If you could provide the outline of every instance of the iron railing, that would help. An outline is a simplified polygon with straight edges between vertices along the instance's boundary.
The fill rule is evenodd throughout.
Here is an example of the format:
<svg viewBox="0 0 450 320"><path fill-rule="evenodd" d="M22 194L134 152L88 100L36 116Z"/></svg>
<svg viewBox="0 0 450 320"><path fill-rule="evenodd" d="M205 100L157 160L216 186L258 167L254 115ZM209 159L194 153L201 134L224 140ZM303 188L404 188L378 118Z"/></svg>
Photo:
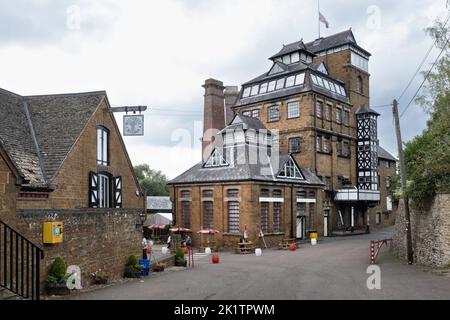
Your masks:
<svg viewBox="0 0 450 320"><path fill-rule="evenodd" d="M34 244L8 225L0 220L0 286L26 299L40 300L40 261L44 258L44 254L43 250Z"/></svg>

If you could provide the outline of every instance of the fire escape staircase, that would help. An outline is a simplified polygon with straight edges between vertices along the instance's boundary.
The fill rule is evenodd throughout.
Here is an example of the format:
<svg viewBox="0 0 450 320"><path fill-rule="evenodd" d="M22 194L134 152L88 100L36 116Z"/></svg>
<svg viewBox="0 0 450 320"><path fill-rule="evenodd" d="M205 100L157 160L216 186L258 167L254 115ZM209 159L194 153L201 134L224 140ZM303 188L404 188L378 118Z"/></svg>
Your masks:
<svg viewBox="0 0 450 320"><path fill-rule="evenodd" d="M40 300L40 265L41 261L44 257L44 253L42 249L37 246L7 224L0 220L0 300L26 299L33 300Z"/></svg>

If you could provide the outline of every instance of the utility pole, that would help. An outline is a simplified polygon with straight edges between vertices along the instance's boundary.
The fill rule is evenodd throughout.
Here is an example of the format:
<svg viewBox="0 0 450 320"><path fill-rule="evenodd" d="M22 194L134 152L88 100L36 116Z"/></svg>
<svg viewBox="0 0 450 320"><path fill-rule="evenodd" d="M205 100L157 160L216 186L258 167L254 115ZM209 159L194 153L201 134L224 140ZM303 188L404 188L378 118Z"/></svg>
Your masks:
<svg viewBox="0 0 450 320"><path fill-rule="evenodd" d="M407 189L406 180L405 163L403 154L401 134L400 127L398 111L398 102L394 98L393 103L393 115L395 124L395 128L397 140L398 153L399 157L401 182L402 192L404 203L405 212L406 228L406 241L408 265L413 263L413 253L412 244L411 225L408 197L406 193L406 187Z"/></svg>

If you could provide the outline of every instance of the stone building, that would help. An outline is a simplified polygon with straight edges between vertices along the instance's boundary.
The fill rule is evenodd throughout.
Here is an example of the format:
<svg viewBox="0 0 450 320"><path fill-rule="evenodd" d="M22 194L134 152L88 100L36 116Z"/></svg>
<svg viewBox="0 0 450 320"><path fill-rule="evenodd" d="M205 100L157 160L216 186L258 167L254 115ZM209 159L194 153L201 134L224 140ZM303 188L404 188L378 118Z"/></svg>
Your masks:
<svg viewBox="0 0 450 320"><path fill-rule="evenodd" d="M57 256L63 256L69 265L78 265L82 270L83 286L89 285L88 275L100 268L105 268L118 275L122 274L125 261L129 255L139 253L142 234L142 220L146 207L145 198L139 186L123 141L104 91L83 93L34 96L22 96L0 89L0 190L0 204L0 219L42 248L45 254L42 274ZM43 244L43 222L56 221L63 223L63 243Z"/></svg>
<svg viewBox="0 0 450 320"><path fill-rule="evenodd" d="M356 230L367 231L380 214L390 211L384 200L380 204L381 196L387 197L385 178L393 172L379 169L379 162L392 164L395 158L379 146L377 134L377 112L370 107L368 62L371 54L358 45L351 30L346 31L305 43L301 40L284 46L281 50L269 58L271 66L267 72L243 84L238 96L235 90L226 90L222 82L210 79L205 82L205 112L202 165L206 164L209 157L216 152L217 134L226 126L224 114L231 109L235 115L256 119L261 126L273 133L280 155L287 154L299 165L300 170L307 170L320 179L324 186L317 190L314 218L310 229L318 231L321 236L352 233ZM286 209L286 214L290 217L288 229L294 229L289 235L302 235L295 231L302 214L292 206ZM264 206L257 202L250 205L256 214L255 221L264 216ZM191 221L201 225L201 211L192 209ZM196 181L194 173L188 177L182 175L184 183ZM247 216L245 204L241 202L241 217ZM177 203L175 196L181 197L174 187L172 200ZM178 206L174 208L178 220L181 214ZM172 181L173 186L178 187L179 177ZM200 199L192 197L192 206ZM228 109L233 98L236 102ZM392 222L392 214L387 221Z"/></svg>

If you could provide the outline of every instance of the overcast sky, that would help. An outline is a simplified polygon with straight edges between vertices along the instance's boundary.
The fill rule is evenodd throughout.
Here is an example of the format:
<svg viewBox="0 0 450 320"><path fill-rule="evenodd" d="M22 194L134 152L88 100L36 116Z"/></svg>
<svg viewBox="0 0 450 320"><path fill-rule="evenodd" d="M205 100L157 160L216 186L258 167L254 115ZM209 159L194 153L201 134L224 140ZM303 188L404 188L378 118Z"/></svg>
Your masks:
<svg viewBox="0 0 450 320"><path fill-rule="evenodd" d="M203 90L201 86L205 79L212 77L221 80L227 85L239 85L267 71L271 65L267 58L278 51L285 44L302 39L306 42L317 38L317 0L144 0L140 1L72 0L0 0L0 87L24 95L106 90L112 105L148 105L150 109L145 114L145 137L124 137L133 164L148 163L151 167L162 171L172 178L202 159L199 140L202 129ZM351 28L359 45L373 54L369 62L371 106L384 105L398 97L410 79L432 42L423 31L438 17L444 19L447 12L444 0L402 0L394 1L320 0L321 11L331 25L329 29L322 28L323 37ZM403 140L409 140L425 128L427 116L418 105L413 104L401 120ZM396 156L391 108L376 108L381 115L379 122L379 143ZM423 78L419 74L400 102L400 113L410 100ZM439 53L434 48L423 68L428 67ZM121 128L123 115L115 115Z"/></svg>

